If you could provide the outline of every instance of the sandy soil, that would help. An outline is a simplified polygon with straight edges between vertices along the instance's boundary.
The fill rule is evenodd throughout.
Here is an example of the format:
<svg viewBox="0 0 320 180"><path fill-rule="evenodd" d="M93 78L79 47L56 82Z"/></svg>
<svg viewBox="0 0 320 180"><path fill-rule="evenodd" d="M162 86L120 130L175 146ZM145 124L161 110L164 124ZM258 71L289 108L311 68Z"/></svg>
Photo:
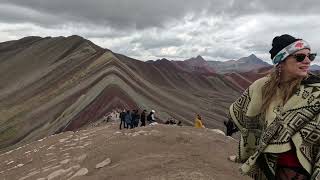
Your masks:
<svg viewBox="0 0 320 180"><path fill-rule="evenodd" d="M228 156L236 152L237 141L232 138L226 136L218 130L208 129L199 129L184 126L158 125L121 130L118 129L119 124L116 122L110 122L105 125L75 132L66 132L48 137L25 145L16 149L0 155L0 179L17 179L21 180L30 179L38 179L42 180L47 179L76 179L143 180L163 180L167 179L192 180L207 180L219 179L223 180L242 179L247 179L238 172L238 165L227 160Z"/></svg>

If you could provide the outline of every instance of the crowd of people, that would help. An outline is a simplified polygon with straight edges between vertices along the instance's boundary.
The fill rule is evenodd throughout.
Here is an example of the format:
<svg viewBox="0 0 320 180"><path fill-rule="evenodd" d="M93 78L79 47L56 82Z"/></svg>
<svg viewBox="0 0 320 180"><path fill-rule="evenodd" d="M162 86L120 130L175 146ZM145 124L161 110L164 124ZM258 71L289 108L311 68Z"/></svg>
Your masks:
<svg viewBox="0 0 320 180"><path fill-rule="evenodd" d="M147 111L148 110L144 110L140 113L139 114L139 110L134 110L130 111L130 110L125 111L125 110L120 113L120 125L119 129L121 130L123 126L123 128L131 129L139 126L139 122L141 127L146 125L146 123L150 124L154 122L156 122L155 115L155 110L151 110L148 114Z"/></svg>
<svg viewBox="0 0 320 180"><path fill-rule="evenodd" d="M139 110L131 110L133 111L127 110L128 111L122 110L124 111L120 112L119 119L120 117L120 124L119 128L120 130L123 128L130 129L128 128L132 129L139 126L140 123L140 127L145 126L146 126L146 123L150 124L156 122L155 115L155 110L151 110L148 114L147 111L148 110L144 110L140 113L139 114ZM203 124L201 116L198 113L195 118L194 127L199 128L205 128L205 126ZM182 126L182 122L181 121L177 121L172 118L169 118L168 120L163 123L165 124Z"/></svg>

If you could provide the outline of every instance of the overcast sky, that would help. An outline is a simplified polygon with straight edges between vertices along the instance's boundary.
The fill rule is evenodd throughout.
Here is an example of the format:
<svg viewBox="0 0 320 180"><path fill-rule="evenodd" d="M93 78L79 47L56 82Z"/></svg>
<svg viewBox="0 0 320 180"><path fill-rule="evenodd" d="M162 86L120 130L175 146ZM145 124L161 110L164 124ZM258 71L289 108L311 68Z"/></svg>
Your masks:
<svg viewBox="0 0 320 180"><path fill-rule="evenodd" d="M209 60L223 60L236 59L253 54L271 63L269 52L273 37L286 33L304 39L310 43L313 51L320 52L320 0L279 0L275 1L261 0L143 0L8 0L0 0L0 42L17 39L27 36L69 36L75 34L90 40L100 46L125 55L142 60L165 58L172 60L182 60L200 55Z"/></svg>

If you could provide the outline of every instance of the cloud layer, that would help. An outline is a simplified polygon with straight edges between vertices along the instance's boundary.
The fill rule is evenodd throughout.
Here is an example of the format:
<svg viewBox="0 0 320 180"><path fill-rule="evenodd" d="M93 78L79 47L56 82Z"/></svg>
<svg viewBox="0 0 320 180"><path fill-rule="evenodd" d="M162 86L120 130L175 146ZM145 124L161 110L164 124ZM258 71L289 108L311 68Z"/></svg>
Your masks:
<svg viewBox="0 0 320 180"><path fill-rule="evenodd" d="M320 2L313 0L292 2L288 0L276 1L278 2L257 0L249 1L225 0L201 0L197 1L191 0L165 0L161 1L147 0L110 0L106 1L98 0L57 0L53 1L45 0L40 1L36 0L0 0L0 41L6 41L32 35L39 36L68 36L74 34L82 36L105 48L142 60L165 58L180 60L189 58L193 56L201 55L210 60L219 60L236 59L253 53L264 59L269 61L268 51L271 46L271 41L274 36L286 33L308 40L315 51L320 51L320 37L316 36L320 29Z"/></svg>

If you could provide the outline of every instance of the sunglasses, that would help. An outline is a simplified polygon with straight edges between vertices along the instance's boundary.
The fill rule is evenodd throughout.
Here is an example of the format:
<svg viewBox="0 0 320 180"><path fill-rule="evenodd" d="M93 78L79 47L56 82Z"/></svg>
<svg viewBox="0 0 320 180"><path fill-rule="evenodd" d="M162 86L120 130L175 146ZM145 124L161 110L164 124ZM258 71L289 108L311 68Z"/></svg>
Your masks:
<svg viewBox="0 0 320 180"><path fill-rule="evenodd" d="M296 54L292 56L297 60L295 61L301 62L305 60L306 56L308 56L309 60L312 61L316 58L317 54L315 53L313 53L308 55L304 54Z"/></svg>

